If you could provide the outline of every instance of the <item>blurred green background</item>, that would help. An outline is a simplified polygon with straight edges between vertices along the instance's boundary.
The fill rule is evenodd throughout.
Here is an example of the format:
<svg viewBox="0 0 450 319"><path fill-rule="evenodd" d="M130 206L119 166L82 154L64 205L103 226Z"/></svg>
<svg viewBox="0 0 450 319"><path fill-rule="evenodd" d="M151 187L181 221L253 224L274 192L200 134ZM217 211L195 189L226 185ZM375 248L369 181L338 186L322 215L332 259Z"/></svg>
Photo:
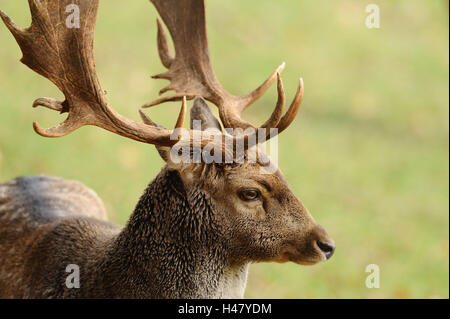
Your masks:
<svg viewBox="0 0 450 319"><path fill-rule="evenodd" d="M336 254L329 262L311 267L303 267L293 264L258 264L251 267L246 297L277 298L449 298L449 129L448 0L432 0L374 1L380 6L381 29L368 29L365 25L367 1L353 0L292 1L288 0L208 0L207 4L209 36L213 65L223 86L235 94L244 94L254 88L284 60L288 64L283 76L289 100L294 96L299 75L305 80L305 100L297 120L279 139L280 165L292 188L338 244ZM164 164L153 147L128 140L92 127L84 128L62 139L46 139L34 134L31 124L35 119L43 126L52 126L65 118L45 109L33 110L30 105L35 98L46 96L62 97L54 86L19 63L21 52L7 29L0 25L0 182L22 175L46 174L79 180L97 191L104 200L112 220L124 224L146 186ZM156 51L156 11L147 0L131 1L108 0L101 3L96 34L96 58L99 77L111 103L122 114L138 121L138 106L157 97L157 91L167 83L150 79L150 75L164 71ZM267 118L275 104L276 92L274 88L245 113L246 119L259 124ZM30 22L27 0L0 0L0 7L24 27ZM178 103L161 105L147 113L164 125L172 125L179 108ZM366 266L373 263L380 266L380 289L369 289L365 287Z"/></svg>

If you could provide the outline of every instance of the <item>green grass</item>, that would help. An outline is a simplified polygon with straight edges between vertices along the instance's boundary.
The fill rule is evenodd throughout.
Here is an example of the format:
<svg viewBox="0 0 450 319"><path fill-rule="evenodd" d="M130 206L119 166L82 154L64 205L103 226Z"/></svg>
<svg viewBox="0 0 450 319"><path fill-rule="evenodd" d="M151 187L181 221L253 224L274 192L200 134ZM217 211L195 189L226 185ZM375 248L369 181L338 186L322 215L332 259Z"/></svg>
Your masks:
<svg viewBox="0 0 450 319"><path fill-rule="evenodd" d="M448 2L419 0L377 1L381 10L381 29L365 28L365 2L354 0L289 1L247 0L209 1L208 5L208 24L213 64L222 83L231 93L242 94L254 88L283 60L288 65L283 75L289 98L293 97L299 75L305 79L305 100L296 123L279 138L280 164L294 191L335 240L338 246L335 256L328 262L310 268L291 264L259 264L251 267L246 297L279 298L416 298L449 297L449 142ZM34 119L44 126L52 126L63 119L45 109L33 110L30 103L39 96L62 96L51 84L18 62L21 54L11 34L1 25L0 35L0 180L41 173L79 180L96 190L106 203L111 219L119 223L125 222L146 185L164 165L152 146L132 142L96 128L84 128L62 139L44 139L34 134L31 124ZM136 120L138 107L156 97L158 91L165 83L151 79L150 75L163 71L156 50L156 14L152 5L143 0L126 2L111 0L102 1L96 35L97 72L115 110ZM247 119L259 124L270 114L276 99L273 89L245 113ZM0 0L0 7L23 26L30 22L26 1ZM170 126L178 110L178 104L166 104L151 110L152 118ZM379 264L381 271L381 286L378 290L365 288L365 266L372 263Z"/></svg>

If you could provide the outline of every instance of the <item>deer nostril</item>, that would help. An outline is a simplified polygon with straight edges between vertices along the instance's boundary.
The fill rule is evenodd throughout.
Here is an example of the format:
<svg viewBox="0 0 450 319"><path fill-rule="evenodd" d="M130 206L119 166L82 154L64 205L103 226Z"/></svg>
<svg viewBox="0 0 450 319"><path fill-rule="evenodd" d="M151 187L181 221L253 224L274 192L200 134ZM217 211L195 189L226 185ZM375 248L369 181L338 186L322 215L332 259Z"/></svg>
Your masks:
<svg viewBox="0 0 450 319"><path fill-rule="evenodd" d="M320 249L325 255L326 259L330 259L333 254L335 250L335 246L334 244L320 241L317 241L317 244Z"/></svg>

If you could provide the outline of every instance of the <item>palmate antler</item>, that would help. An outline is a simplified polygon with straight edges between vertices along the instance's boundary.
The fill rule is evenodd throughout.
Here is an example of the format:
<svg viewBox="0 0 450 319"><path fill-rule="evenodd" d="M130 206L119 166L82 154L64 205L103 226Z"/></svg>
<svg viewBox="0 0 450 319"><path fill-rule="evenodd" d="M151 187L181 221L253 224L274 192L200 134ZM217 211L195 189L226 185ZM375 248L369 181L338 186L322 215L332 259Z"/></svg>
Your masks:
<svg viewBox="0 0 450 319"><path fill-rule="evenodd" d="M262 127L278 128L279 132L283 131L293 120L299 109L303 93L303 84L301 80L298 91L286 115L282 118L282 112L284 105L285 95L279 75L284 68L284 63L277 68L264 83L252 92L246 95L238 97L227 92L218 81L211 65L206 28L205 7L205 0L149 0L154 4L172 37L176 55L172 55L169 49L169 42L161 22L158 18L158 39L159 55L164 66L169 70L165 73L159 74L153 77L170 80L170 85L160 91L160 95L170 90L175 90L176 94L159 99L143 106L150 107L168 101L180 100L184 96L191 98L197 95L201 96L218 106L220 116L224 126L228 128L247 128L252 126L241 118L241 113L250 105L263 95L273 82L278 78L278 104L269 120Z"/></svg>
<svg viewBox="0 0 450 319"><path fill-rule="evenodd" d="M164 145L173 145L178 141L170 139L171 131L157 127L153 127L127 119L111 109L101 87L95 70L94 53L93 49L94 35L99 0L28 0L32 17L32 23L29 28L23 29L16 25L4 12L0 11L0 16L17 41L23 53L22 62L35 71L52 81L63 93L66 101L60 101L50 98L40 98L33 103L33 107L42 106L58 111L69 113L67 119L59 125L48 129L41 128L38 124L34 123L35 132L46 137L58 137L63 136L85 125L94 125L132 139L153 144ZM78 6L80 14L80 28L69 28L66 24L66 7L74 4Z"/></svg>
<svg viewBox="0 0 450 319"><path fill-rule="evenodd" d="M53 82L64 94L66 100L62 101L51 98L40 98L33 103L33 107L42 106L64 113L68 111L68 117L63 123L48 129L44 129L34 122L34 128L37 133L46 137L58 137L63 136L85 125L94 125L131 139L161 146L172 146L179 140L171 138L173 131L164 128L146 119L144 123L135 122L120 115L110 107L97 77L94 58L94 32L97 16L99 0L28 0L33 21L29 28L23 29L15 24L1 9L0 16L17 41L23 53L22 62L35 71ZM176 57L172 57L168 51L167 39L159 21L159 46L161 59L169 71L159 77L170 79L173 83L165 90L172 89L178 91L176 96L162 99L151 104L155 105L165 101L183 99L182 105L175 128L182 127L186 111L186 101L185 97L202 96L218 105L224 125L231 128L251 126L240 118L240 112L262 94L277 77L278 79L278 103L271 117L262 127L267 129L278 128L280 133L292 122L299 108L303 93L302 81L295 99L285 116L282 115L285 99L279 68L261 87L245 97L235 97L227 93L220 85L215 76L210 64L205 25L204 0L152 0L168 27L175 41ZM76 5L80 15L80 26L73 28L66 24L66 7ZM234 144L244 141L245 148L251 147L248 136L240 137L234 136ZM190 135L191 143L194 137L191 130ZM203 146L209 141L202 141Z"/></svg>

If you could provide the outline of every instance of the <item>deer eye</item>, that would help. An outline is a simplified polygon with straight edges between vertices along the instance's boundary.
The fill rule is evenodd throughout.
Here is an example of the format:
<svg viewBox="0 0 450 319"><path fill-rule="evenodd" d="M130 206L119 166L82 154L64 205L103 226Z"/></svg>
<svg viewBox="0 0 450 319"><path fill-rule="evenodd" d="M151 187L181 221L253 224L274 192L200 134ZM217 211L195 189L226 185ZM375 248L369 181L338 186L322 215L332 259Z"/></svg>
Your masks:
<svg viewBox="0 0 450 319"><path fill-rule="evenodd" d="M252 201L257 200L260 196L261 195L259 191L260 190L254 189L244 189L246 190L242 190L238 193L240 198L244 201Z"/></svg>

